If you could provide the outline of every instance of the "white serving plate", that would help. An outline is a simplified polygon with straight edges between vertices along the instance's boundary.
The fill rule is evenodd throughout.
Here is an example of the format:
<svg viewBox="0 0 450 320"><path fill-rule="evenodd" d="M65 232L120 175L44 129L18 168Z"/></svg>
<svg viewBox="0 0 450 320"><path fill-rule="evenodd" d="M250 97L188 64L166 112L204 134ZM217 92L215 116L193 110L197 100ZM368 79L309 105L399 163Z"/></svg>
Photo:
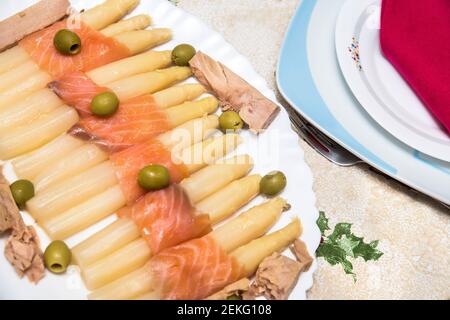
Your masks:
<svg viewBox="0 0 450 320"><path fill-rule="evenodd" d="M245 142L236 152L249 154L256 160L253 172L264 173L277 169L283 170L288 178L288 185L282 196L288 200L292 207L290 211L284 214L272 231L289 223L293 217L300 217L304 229L301 239L306 243L310 253L314 253L320 242L320 232L316 224L318 212L315 206L315 196L312 189L313 179L311 171L304 161L304 155L298 143L298 137L291 129L289 118L284 108L266 133L257 137L249 132L242 133ZM180 43L185 42L193 44L197 49L201 50L224 63L272 100L276 101L275 95L268 87L264 79L256 73L247 59L242 56L216 32L194 17L164 0L141 0L141 4L133 11L132 15L142 13L151 14L157 27L170 27L174 32L174 40L158 49L169 49ZM71 267L66 275L58 276L47 273L46 277L37 285L32 285L25 279L20 280L1 253L0 258L0 299L85 299L87 292L81 280L76 267ZM307 290L313 285L313 273L317 266L315 261L310 270L302 275L289 299L305 299ZM13 0L5 0L0 3L0 19L5 18L38 1L36 0L26 0L18 2ZM113 221L116 217L110 217L85 231L67 240L70 245L74 245ZM71 0L72 4L78 9L85 9L102 2L102 0ZM35 225L44 247L48 244L49 240L41 229L33 221L27 213L23 212L24 219L27 223ZM5 163L5 174L10 181L14 181L16 177L9 163ZM258 197L248 207L264 201L263 197ZM3 248L6 236L2 236L0 241Z"/></svg>
<svg viewBox="0 0 450 320"><path fill-rule="evenodd" d="M348 0L343 6L337 19L335 36L336 42L336 51L342 72L353 93L367 112L385 129L401 141L413 148L428 155L444 161L450 161L450 136L447 132L422 103L406 82L383 55L381 50L379 38L381 7L381 0ZM359 50L359 57L355 56L355 50Z"/></svg>
<svg viewBox="0 0 450 320"><path fill-rule="evenodd" d="M450 163L430 157L401 142L381 127L362 107L349 88L341 72L336 55L335 42L336 20L346 0L302 0L287 32L281 53L277 73L277 83L282 96L307 120L336 142L375 168L413 188L445 203L450 205Z"/></svg>

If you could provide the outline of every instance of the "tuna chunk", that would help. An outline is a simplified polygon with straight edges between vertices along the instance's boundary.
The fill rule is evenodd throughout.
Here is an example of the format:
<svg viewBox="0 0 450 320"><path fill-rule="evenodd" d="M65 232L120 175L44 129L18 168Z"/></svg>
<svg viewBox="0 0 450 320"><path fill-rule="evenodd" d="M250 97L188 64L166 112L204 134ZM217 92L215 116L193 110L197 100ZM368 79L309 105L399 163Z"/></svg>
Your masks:
<svg viewBox="0 0 450 320"><path fill-rule="evenodd" d="M230 110L238 112L245 123L248 124L251 130L258 133L267 128L278 114L280 109L277 105L263 95L256 89L228 68L202 52L198 52L189 63L195 76L209 91L215 94L221 103L223 111Z"/></svg>
<svg viewBox="0 0 450 320"><path fill-rule="evenodd" d="M208 297L206 300L227 300L228 297L235 295L239 296L243 294L248 291L250 284L250 280L246 278L244 278L232 284L227 286L222 290Z"/></svg>
<svg viewBox="0 0 450 320"><path fill-rule="evenodd" d="M44 267L43 254L40 248L39 240L33 226L26 226L17 207L10 191L9 184L2 174L2 169L0 166L0 234L7 231L11 231L11 235L6 244L4 253L7 259L14 268L20 277L27 276L31 282L37 283L44 275Z"/></svg>
<svg viewBox="0 0 450 320"><path fill-rule="evenodd" d="M302 272L307 271L313 262L313 258L309 254L305 244L300 240L296 240L291 249L296 257L297 261L289 258L278 253L275 253L263 260L258 269L256 275L255 280L252 284L248 293L244 294L244 299L250 299L258 296L262 296L272 300L286 300L289 296L296 284Z"/></svg>
<svg viewBox="0 0 450 320"><path fill-rule="evenodd" d="M44 265L43 254L39 247L39 240L33 226L27 226L20 230L13 230L11 237L8 240L5 247L5 256L14 268L19 276L22 277L26 275L31 282L36 283L44 276Z"/></svg>
<svg viewBox="0 0 450 320"><path fill-rule="evenodd" d="M40 2L0 22L0 52L12 46L27 35L40 30L50 25L64 17L68 12L70 5L69 0L41 0Z"/></svg>

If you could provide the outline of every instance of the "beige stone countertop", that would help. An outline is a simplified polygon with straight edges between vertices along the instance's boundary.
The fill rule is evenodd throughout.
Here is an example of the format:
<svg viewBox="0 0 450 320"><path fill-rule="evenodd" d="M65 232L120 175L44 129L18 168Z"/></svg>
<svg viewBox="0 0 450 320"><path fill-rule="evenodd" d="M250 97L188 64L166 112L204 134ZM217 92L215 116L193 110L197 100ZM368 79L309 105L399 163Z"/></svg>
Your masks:
<svg viewBox="0 0 450 320"><path fill-rule="evenodd" d="M317 198L317 207L327 213L332 228L338 222L353 222L353 230L356 235L364 237L368 240L380 240L379 249L385 253L379 261L365 263L362 259L352 260L358 281L354 283L352 277L344 274L340 266L331 266L321 258L314 278L314 284L308 295L309 299L450 299L450 211L438 203L372 171L365 165L348 168L342 168L332 164L319 155L305 143L301 142L301 146L305 152L306 160L312 171L315 179L314 188ZM299 4L299 0L178 0L178 6L195 15L224 36L236 49L250 60L257 72L265 78L272 89L277 92L274 74L281 45L290 20Z"/></svg>

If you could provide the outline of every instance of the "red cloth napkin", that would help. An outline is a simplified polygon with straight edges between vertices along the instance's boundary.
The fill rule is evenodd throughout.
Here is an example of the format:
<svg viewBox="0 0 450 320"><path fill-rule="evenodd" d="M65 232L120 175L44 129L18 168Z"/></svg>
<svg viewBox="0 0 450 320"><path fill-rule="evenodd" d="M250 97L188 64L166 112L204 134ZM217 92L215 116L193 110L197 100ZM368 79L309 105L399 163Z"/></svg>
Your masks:
<svg viewBox="0 0 450 320"><path fill-rule="evenodd" d="M450 0L383 0L382 7L380 39L382 51L388 60L404 78L427 107L450 133Z"/></svg>

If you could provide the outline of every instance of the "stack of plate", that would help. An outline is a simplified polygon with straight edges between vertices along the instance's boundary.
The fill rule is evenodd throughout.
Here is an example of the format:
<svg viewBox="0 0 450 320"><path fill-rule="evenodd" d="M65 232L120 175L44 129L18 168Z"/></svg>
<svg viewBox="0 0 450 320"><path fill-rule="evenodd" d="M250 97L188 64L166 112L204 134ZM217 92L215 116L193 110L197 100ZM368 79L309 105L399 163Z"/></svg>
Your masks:
<svg viewBox="0 0 450 320"><path fill-rule="evenodd" d="M286 36L279 63L277 77L279 89L286 100L307 120L339 144L371 165L398 180L445 203L450 205L450 137L428 111L402 78L382 55L379 43L381 0L302 0Z"/></svg>

